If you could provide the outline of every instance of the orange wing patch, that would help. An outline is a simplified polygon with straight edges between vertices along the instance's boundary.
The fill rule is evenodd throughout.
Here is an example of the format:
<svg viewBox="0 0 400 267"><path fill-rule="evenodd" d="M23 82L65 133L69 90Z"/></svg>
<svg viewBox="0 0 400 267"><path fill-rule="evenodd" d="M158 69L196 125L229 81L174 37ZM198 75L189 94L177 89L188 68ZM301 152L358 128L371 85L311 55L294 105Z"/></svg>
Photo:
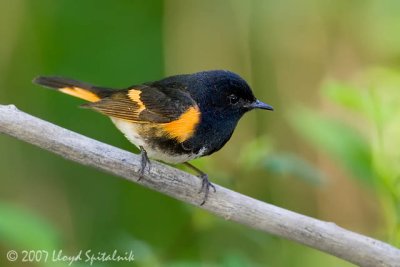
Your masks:
<svg viewBox="0 0 400 267"><path fill-rule="evenodd" d="M143 103L140 98L141 91L139 90L131 89L133 90L129 90L128 95L129 98L136 103L139 107L135 112L137 112L137 114L139 114L145 109L145 105Z"/></svg>
<svg viewBox="0 0 400 267"><path fill-rule="evenodd" d="M200 121L200 110L196 105L195 107L191 107L184 112L177 120L167 123L163 124L163 130L167 133L168 137L176 139L177 141L181 143L187 140L192 137L195 131L196 127Z"/></svg>
<svg viewBox="0 0 400 267"><path fill-rule="evenodd" d="M96 94L85 89L84 89L77 87L64 87L66 88L61 88L58 90L66 94L83 99L90 102L95 102L100 100L100 97L96 95Z"/></svg>

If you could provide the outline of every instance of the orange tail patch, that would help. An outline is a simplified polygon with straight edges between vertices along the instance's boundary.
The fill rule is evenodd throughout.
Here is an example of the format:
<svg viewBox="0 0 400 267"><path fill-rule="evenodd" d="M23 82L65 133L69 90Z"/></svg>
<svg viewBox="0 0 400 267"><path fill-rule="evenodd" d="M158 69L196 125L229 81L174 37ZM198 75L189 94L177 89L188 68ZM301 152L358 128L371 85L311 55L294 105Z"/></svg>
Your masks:
<svg viewBox="0 0 400 267"><path fill-rule="evenodd" d="M83 99L90 102L95 102L100 100L100 97L98 96L94 93L82 88L76 87L63 87L65 88L61 88L58 90L66 94Z"/></svg>

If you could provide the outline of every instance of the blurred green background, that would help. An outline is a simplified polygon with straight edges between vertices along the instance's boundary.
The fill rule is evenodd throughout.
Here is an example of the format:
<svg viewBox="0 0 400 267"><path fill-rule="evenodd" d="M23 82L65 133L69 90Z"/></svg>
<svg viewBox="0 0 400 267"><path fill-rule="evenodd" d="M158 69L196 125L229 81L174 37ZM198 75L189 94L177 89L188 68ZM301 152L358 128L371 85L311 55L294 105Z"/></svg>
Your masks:
<svg viewBox="0 0 400 267"><path fill-rule="evenodd" d="M274 113L251 112L242 119L231 141L218 154L193 162L209 174L212 181L252 197L313 217L334 222L341 226L400 246L400 25L400 2L396 0L303 0L199 1L189 0L128 1L0 0L0 104L13 103L22 110L66 128L130 151L138 152L115 128L108 119L94 112L77 108L83 101L32 85L31 80L38 75L61 75L105 86L121 87L161 78L168 75L212 69L228 69L238 73L249 82L258 98L274 106ZM352 266L344 261L306 247L223 220L201 210L118 178L72 162L6 136L0 136L0 266L67 266L60 263L9 263L4 256L8 250L36 249L61 250L68 255L76 255L80 250L105 251L134 251L134 263L99 263L95 266ZM88 266L83 261L72 266Z"/></svg>

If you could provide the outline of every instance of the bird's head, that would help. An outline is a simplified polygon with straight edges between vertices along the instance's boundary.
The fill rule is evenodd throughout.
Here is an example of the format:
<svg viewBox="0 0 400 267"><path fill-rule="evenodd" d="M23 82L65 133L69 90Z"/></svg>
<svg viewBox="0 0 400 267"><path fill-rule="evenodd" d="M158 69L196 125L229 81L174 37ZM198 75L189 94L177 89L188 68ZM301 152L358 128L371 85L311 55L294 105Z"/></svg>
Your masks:
<svg viewBox="0 0 400 267"><path fill-rule="evenodd" d="M212 71L208 71L197 73L195 79L200 82L197 90L200 90L201 94L201 99L200 104L205 105L202 109L201 105L199 109L211 110L222 117L231 116L235 115L235 117L239 116L239 118L248 111L255 109L274 110L271 106L258 100L253 93L247 82L238 75L232 72L223 70L214 70Z"/></svg>

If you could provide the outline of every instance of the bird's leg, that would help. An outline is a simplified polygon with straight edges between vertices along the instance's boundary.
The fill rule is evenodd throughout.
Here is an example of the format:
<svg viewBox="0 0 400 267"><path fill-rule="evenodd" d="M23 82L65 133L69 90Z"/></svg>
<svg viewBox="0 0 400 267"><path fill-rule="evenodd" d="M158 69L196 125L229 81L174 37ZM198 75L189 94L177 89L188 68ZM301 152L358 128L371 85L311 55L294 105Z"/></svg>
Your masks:
<svg viewBox="0 0 400 267"><path fill-rule="evenodd" d="M193 170L198 173L198 177L202 179L202 184L200 189L198 193L200 193L204 191L204 197L202 202L200 205L200 206L204 205L208 197L210 186L213 190L215 194L216 190L215 186L208 180L208 175L196 167L191 164L187 162L184 163L184 164Z"/></svg>
<svg viewBox="0 0 400 267"><path fill-rule="evenodd" d="M150 161L147 155L147 153L145 149L141 146L138 148L140 148L141 164L139 171L139 177L138 181L139 181L144 177L144 173L147 166L149 166L149 170L150 168Z"/></svg>

